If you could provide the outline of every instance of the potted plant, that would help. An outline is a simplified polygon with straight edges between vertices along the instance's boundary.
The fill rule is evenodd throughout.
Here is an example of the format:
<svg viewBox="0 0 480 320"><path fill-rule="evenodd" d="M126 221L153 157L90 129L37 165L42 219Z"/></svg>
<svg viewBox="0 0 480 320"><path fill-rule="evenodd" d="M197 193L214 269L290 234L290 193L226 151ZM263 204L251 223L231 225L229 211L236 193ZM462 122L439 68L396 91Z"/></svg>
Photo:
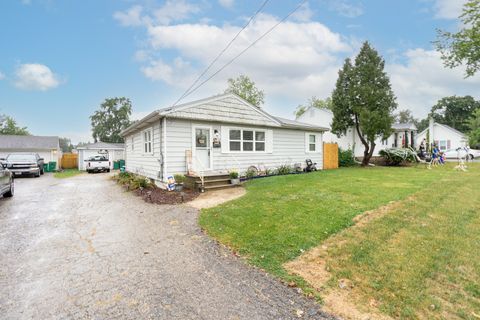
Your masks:
<svg viewBox="0 0 480 320"><path fill-rule="evenodd" d="M237 171L230 171L229 175L230 177L230 183L234 185L238 185L240 183L239 174Z"/></svg>
<svg viewBox="0 0 480 320"><path fill-rule="evenodd" d="M182 191L184 186L185 178L185 176L180 174L176 174L175 176L174 174L175 184L175 190L178 191Z"/></svg>

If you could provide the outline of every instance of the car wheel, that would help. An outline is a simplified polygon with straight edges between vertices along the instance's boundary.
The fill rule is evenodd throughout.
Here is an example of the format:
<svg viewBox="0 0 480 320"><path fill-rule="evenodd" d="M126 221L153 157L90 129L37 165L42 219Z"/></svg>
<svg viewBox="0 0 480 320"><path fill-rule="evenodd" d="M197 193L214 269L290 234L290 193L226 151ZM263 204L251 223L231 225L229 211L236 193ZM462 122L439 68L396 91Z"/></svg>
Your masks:
<svg viewBox="0 0 480 320"><path fill-rule="evenodd" d="M42 168L40 171L41 176L42 175L44 175L44 170Z"/></svg>
<svg viewBox="0 0 480 320"><path fill-rule="evenodd" d="M108 174L110 171L110 169L107 169Z"/></svg>
<svg viewBox="0 0 480 320"><path fill-rule="evenodd" d="M12 197L14 194L14 181L12 180L10 184L10 190L4 194L4 197Z"/></svg>

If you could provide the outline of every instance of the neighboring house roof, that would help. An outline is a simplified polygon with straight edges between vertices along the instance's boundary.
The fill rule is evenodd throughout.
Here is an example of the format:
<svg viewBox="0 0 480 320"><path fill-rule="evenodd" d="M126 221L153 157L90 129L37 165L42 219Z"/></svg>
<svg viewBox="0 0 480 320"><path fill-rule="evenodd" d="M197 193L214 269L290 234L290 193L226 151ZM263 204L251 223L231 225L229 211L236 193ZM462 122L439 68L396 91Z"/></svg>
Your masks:
<svg viewBox="0 0 480 320"><path fill-rule="evenodd" d="M35 149L46 149L50 150L59 148L59 138L56 136L34 136L28 135L24 136L16 135L0 135L0 149L20 149L24 150Z"/></svg>
<svg viewBox="0 0 480 320"><path fill-rule="evenodd" d="M436 125L441 126L463 137L466 137L466 135L460 131L450 126L436 122L433 124ZM422 135L426 133L429 128L425 128L421 133L418 134L421 135Z"/></svg>
<svg viewBox="0 0 480 320"><path fill-rule="evenodd" d="M226 98L233 98L243 105L250 108L250 112L261 115L269 123L260 126L281 127L293 129L301 129L319 131L326 131L329 129L292 120L275 117L266 112L266 111L251 104L237 95L230 93L226 93L183 104L177 106L160 109L151 113L142 119L136 122L120 133L125 136L127 134L165 117L180 118L184 117L183 111L189 109L193 109L198 106L203 106L216 101ZM209 118L199 118L195 120L206 121L216 121ZM220 120L217 122L236 123L240 123L237 121ZM242 124L258 125L260 124L245 122ZM195 116L189 116L188 119L195 119Z"/></svg>
<svg viewBox="0 0 480 320"><path fill-rule="evenodd" d="M105 150L103 149L109 150L107 149L123 150L126 146L122 143L111 143L99 142L95 142L97 143L92 143L77 147L78 150L92 150L90 149L99 150Z"/></svg>
<svg viewBox="0 0 480 320"><path fill-rule="evenodd" d="M397 130L410 130L414 131L418 129L414 123L395 123L392 125L392 129Z"/></svg>

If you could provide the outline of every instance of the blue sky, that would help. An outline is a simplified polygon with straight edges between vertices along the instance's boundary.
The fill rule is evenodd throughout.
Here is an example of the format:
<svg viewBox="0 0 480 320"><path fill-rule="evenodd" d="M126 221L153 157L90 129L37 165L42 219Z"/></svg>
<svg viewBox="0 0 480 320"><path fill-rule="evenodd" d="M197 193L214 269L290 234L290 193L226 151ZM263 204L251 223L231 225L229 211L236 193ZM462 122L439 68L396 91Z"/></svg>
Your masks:
<svg viewBox="0 0 480 320"><path fill-rule="evenodd" d="M135 119L153 110L173 103L256 10L264 0L182 0L172 1L95 0L73 1L45 0L1 1L0 11L0 112L14 117L20 125L27 126L32 134L68 136L75 142L91 139L89 117L106 97L123 96L132 99ZM361 43L367 39L383 56L401 109L410 109L418 116L424 116L435 101L446 95L478 95L479 77L463 79L463 69L449 70L444 68L431 43L435 38L435 28L454 30L458 27L458 17L463 0L311 0L293 16L234 63L184 101L217 94L225 90L227 78L248 74L266 94L265 110L277 115L292 118L295 107L313 96L324 98L330 95L343 60L356 54ZM284 16L298 4L298 0L271 0L257 18L242 34L213 70L221 66Z"/></svg>

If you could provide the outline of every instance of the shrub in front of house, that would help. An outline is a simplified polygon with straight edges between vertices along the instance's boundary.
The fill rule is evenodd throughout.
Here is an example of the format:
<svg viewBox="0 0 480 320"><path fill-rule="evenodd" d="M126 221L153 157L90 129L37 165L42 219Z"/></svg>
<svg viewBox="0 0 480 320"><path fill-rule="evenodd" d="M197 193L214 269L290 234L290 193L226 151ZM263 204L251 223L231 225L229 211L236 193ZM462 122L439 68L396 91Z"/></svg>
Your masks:
<svg viewBox="0 0 480 320"><path fill-rule="evenodd" d="M352 149L345 149L339 148L338 151L338 155L339 167L348 167L356 165L354 157L354 153Z"/></svg>
<svg viewBox="0 0 480 320"><path fill-rule="evenodd" d="M178 184L182 184L184 183L186 178L185 175L179 174L175 174L174 177L176 183Z"/></svg>
<svg viewBox="0 0 480 320"><path fill-rule="evenodd" d="M277 174L280 175L285 175L289 174L293 172L293 168L291 166L287 165L281 165L281 166L277 168Z"/></svg>

